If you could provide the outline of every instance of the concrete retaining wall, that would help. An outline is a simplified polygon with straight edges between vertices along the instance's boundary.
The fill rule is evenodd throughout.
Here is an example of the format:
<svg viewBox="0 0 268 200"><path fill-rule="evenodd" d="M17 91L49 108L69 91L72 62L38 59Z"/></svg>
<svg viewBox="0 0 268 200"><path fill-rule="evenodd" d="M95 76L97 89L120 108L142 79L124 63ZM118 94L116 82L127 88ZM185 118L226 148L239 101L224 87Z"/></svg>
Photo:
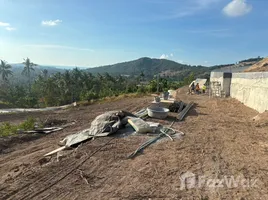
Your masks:
<svg viewBox="0 0 268 200"><path fill-rule="evenodd" d="M263 72L241 73L232 73L231 75L223 72L211 72L210 82L217 81L221 83L221 90L225 91L226 95L236 99L243 103L247 106L256 110L259 112L263 112L268 109L268 72Z"/></svg>
<svg viewBox="0 0 268 200"><path fill-rule="evenodd" d="M254 109L258 111L259 112L263 112L268 109L268 72L255 72L251 73L233 73L232 75L231 84L231 88L230 96L240 101L245 104L245 105Z"/></svg>
<svg viewBox="0 0 268 200"><path fill-rule="evenodd" d="M230 96L230 87L232 75L232 73L226 72L211 72L210 81L211 82L219 82L221 85L221 90L225 92L226 96Z"/></svg>
<svg viewBox="0 0 268 200"><path fill-rule="evenodd" d="M222 88L220 89L223 89L223 72L211 72L210 78L210 82L219 82L220 83Z"/></svg>

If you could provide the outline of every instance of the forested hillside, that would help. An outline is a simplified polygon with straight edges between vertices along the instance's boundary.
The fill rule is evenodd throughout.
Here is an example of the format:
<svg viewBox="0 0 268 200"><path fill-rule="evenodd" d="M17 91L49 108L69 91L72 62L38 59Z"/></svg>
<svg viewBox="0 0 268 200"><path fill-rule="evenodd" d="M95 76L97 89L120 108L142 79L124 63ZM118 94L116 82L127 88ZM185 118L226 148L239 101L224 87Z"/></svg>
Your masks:
<svg viewBox="0 0 268 200"><path fill-rule="evenodd" d="M49 69L44 69L40 70L40 66L34 63L28 58L24 60L23 65L19 67L13 72L12 66L5 61L1 60L0 71L1 78L0 97L0 104L13 107L33 107L56 106L67 104L77 101L90 101L111 96L116 96L122 94L132 93L157 92L157 78L155 77L149 80L145 79L145 75L141 73L137 75L129 77L118 75L111 75L107 72L102 74L99 73L94 75L86 70L81 70L77 68L70 70L65 70L61 72L49 72ZM171 81L164 77L159 77L159 91L161 92L173 88L177 88L183 85L188 84L196 77L192 72L189 76L184 78L183 81ZM20 81L19 81L14 78L14 72L19 73Z"/></svg>
<svg viewBox="0 0 268 200"><path fill-rule="evenodd" d="M116 96L121 94L132 93L157 92L157 77L159 77L159 92L165 91L169 89L175 89L188 84L196 78L209 78L211 70L229 68L235 66L244 66L244 62L239 62L239 65L235 64L219 65L211 67L197 66L193 66L177 63L173 61L162 59L141 58L137 60L100 67L84 69L75 68L72 70L61 69L53 67L45 67L32 62L27 57L22 64L11 65L7 62L1 59L0 68L0 105L15 107L35 107L54 106L68 104L77 101L85 100L89 101L110 96ZM255 62L260 59L250 59L251 62ZM247 66L250 60L246 60Z"/></svg>
<svg viewBox="0 0 268 200"><path fill-rule="evenodd" d="M210 68L203 66L194 66L183 64L178 63L170 60L162 59L153 59L145 57L136 60L110 65L99 67L86 69L90 72L94 74L101 73L108 73L112 75L126 75L135 76L143 73L146 78L151 78L156 75L159 74L166 77L175 79L179 80L183 80L184 77L189 75L192 71L196 76L203 77L208 77L211 70Z"/></svg>

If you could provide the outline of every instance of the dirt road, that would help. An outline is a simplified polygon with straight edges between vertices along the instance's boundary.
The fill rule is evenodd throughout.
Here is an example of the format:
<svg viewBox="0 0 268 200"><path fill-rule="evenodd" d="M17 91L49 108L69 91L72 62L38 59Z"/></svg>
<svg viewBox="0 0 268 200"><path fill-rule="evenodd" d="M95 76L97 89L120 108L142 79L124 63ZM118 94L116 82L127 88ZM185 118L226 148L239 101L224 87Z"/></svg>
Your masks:
<svg viewBox="0 0 268 200"><path fill-rule="evenodd" d="M128 199L240 199L268 199L268 125L257 125L251 120L258 113L233 99L210 99L206 96L188 95L183 91L177 96L185 102L194 101L197 105L189 114L183 122L175 122L174 128L182 131L186 134L183 139L156 143L144 150L143 154L133 159L127 159L128 155L134 151L141 143L147 140L148 136L132 136L121 138L110 137L100 138L84 143L74 150L63 152L59 158L54 157L49 160L41 159L44 154L58 147L57 142L67 135L89 127L90 122L98 115L109 110L122 109L133 112L150 104L151 97L124 99L118 101L60 111L56 111L51 114L45 113L33 114L41 119L54 118L70 121L77 120L76 124L61 131L44 137L26 138L15 138L12 143L0 138L0 146L2 150L0 156L0 199ZM191 188L189 182L180 182L186 172L195 174L195 188ZM26 118L27 114L17 114L8 115L9 121L17 122ZM237 185L228 182L232 176L237 180ZM242 179L251 181L249 185L240 183ZM217 181L212 184L208 179L219 180L228 180L221 182ZM170 121L162 121L161 123L168 125Z"/></svg>

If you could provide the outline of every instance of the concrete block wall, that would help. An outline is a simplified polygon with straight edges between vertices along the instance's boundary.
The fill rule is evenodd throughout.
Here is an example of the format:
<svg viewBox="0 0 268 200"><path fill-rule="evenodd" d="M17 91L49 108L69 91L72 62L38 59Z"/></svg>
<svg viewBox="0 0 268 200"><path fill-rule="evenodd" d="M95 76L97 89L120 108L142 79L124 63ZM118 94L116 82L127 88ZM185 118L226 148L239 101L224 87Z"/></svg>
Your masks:
<svg viewBox="0 0 268 200"><path fill-rule="evenodd" d="M231 97L235 98L236 99L243 103L247 106L256 110L259 112L263 112L268 109L268 72L254 72L250 73L233 73L232 75L230 93Z"/></svg>
<svg viewBox="0 0 268 200"><path fill-rule="evenodd" d="M225 92L226 96L230 96L230 87L232 75L232 73L226 72L211 72L210 81L211 82L219 82L221 85L221 90L223 90Z"/></svg>
<svg viewBox="0 0 268 200"><path fill-rule="evenodd" d="M223 72L211 72L210 78L210 82L219 82L220 83L222 88L220 89L223 89Z"/></svg>

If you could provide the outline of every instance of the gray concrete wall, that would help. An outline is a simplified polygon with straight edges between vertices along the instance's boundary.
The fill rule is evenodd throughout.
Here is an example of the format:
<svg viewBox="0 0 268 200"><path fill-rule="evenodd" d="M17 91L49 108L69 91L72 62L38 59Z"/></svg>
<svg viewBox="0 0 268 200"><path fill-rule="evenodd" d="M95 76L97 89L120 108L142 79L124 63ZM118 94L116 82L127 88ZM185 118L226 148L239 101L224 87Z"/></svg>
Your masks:
<svg viewBox="0 0 268 200"><path fill-rule="evenodd" d="M240 101L245 104L245 105L254 109L258 111L259 112L263 112L268 109L268 72L255 72L251 73L234 73L232 74L231 85L231 91L230 96Z"/></svg>
<svg viewBox="0 0 268 200"><path fill-rule="evenodd" d="M222 87L223 85L223 72L211 72L210 78L210 82L220 82Z"/></svg>
<svg viewBox="0 0 268 200"><path fill-rule="evenodd" d="M230 92L231 78L232 73L231 75L231 73L217 72L211 72L210 81L210 82L214 82L216 81L220 83L221 85L221 90L225 91L226 96L230 96Z"/></svg>
<svg viewBox="0 0 268 200"><path fill-rule="evenodd" d="M222 72L211 72L210 82L217 81L221 83L221 90L225 91L226 95L236 99L243 103L247 106L256 110L259 112L263 112L268 109L268 72L264 72L242 73L232 73L231 77L226 76L226 74Z"/></svg>

